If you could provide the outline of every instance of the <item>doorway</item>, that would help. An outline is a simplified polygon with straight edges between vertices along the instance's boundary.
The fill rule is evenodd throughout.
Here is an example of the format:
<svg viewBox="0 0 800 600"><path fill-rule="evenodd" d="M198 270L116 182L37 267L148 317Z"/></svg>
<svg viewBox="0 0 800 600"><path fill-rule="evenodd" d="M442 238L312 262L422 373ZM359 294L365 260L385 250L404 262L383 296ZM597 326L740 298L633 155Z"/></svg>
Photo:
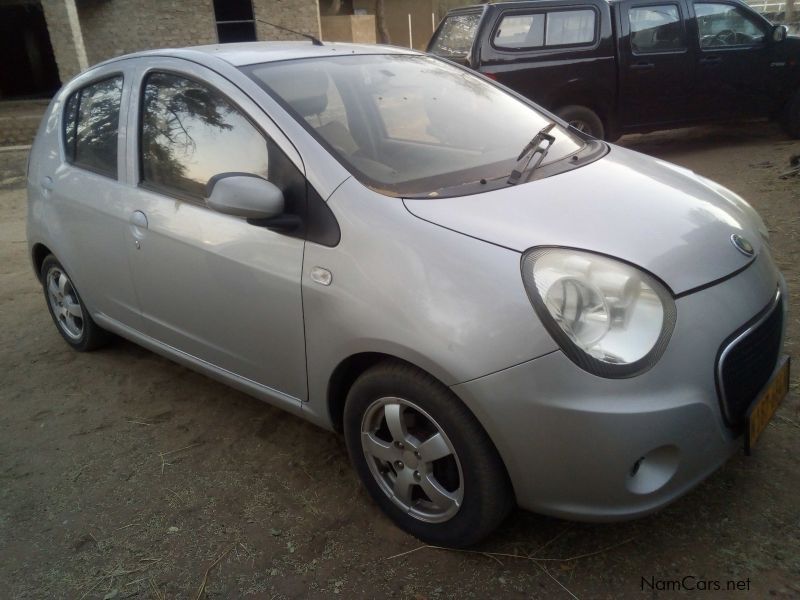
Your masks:
<svg viewBox="0 0 800 600"><path fill-rule="evenodd" d="M12 100L34 98L49 98L58 90L61 84L42 7L38 2L25 2L8 5L0 5L0 54L3 58L3 67L0 71L0 100Z"/></svg>

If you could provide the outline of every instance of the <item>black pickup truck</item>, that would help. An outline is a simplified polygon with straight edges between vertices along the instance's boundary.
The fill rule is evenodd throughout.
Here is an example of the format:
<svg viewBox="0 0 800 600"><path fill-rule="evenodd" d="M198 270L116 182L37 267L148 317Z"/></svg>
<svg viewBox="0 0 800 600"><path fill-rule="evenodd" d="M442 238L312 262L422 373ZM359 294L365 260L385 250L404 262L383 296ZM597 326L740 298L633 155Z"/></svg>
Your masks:
<svg viewBox="0 0 800 600"><path fill-rule="evenodd" d="M595 136L612 140L624 134L676 127L712 121L765 117L779 119L792 137L800 137L800 37L787 36L786 26L774 25L739 0L525 0L488 3L451 10L433 34L427 51L464 64L507 86L552 111L577 128Z"/></svg>

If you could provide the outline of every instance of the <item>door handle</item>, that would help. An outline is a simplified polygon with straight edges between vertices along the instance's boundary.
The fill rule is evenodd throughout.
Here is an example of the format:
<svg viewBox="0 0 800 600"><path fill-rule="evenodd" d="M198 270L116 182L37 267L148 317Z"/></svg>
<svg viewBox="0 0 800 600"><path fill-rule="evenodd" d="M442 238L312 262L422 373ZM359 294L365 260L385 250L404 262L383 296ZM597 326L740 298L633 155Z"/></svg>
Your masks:
<svg viewBox="0 0 800 600"><path fill-rule="evenodd" d="M148 229L148 220L145 214L141 211L136 210L132 214L130 220L131 225L136 228L143 229Z"/></svg>
<svg viewBox="0 0 800 600"><path fill-rule="evenodd" d="M148 227L148 220L144 212L136 210L132 213L130 219L131 230L134 238L134 245L137 250L141 249L141 241L145 238Z"/></svg>
<svg viewBox="0 0 800 600"><path fill-rule="evenodd" d="M722 60L720 56L711 56L709 57L704 57L699 60L700 64L710 65L712 66L721 63Z"/></svg>
<svg viewBox="0 0 800 600"><path fill-rule="evenodd" d="M654 68L655 64L651 62L642 61L642 62L635 63L630 66L630 69L642 71L646 70L650 70Z"/></svg>

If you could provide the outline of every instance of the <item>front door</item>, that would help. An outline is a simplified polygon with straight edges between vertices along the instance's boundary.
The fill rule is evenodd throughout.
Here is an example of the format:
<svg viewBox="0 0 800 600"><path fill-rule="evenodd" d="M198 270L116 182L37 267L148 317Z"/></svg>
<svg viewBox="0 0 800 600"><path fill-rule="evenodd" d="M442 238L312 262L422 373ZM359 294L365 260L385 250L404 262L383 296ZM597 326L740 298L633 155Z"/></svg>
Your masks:
<svg viewBox="0 0 800 600"><path fill-rule="evenodd" d="M693 63L687 41L685 5L681 2L670 1L636 0L624 5L620 15L620 74L619 113L622 127L654 126L676 122L685 119L690 87L693 83Z"/></svg>
<svg viewBox="0 0 800 600"><path fill-rule="evenodd" d="M702 118L725 118L745 116L766 116L771 105L768 92L768 74L770 69L768 24L744 7L722 1L693 3L697 27L698 62L695 95L692 105L695 115Z"/></svg>
<svg viewBox="0 0 800 600"><path fill-rule="evenodd" d="M205 206L206 184L216 174L232 172L252 173L270 180L283 190L288 204L306 201L304 176L254 120L259 110L229 82L204 68L174 59L161 70L151 69L142 74L140 100L142 109L133 111L131 131L137 131L135 149L139 159L138 186L131 189L137 201L127 236L134 282L138 295L146 334L167 345L224 370L302 401L307 395L301 285L304 240L249 224L246 220L214 212Z"/></svg>

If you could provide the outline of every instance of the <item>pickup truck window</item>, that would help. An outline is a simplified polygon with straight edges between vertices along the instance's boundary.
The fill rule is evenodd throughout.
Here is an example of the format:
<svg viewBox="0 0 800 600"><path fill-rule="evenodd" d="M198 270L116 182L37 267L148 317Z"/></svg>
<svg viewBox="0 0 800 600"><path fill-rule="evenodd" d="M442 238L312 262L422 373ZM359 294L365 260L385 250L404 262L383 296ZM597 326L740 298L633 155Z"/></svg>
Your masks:
<svg viewBox="0 0 800 600"><path fill-rule="evenodd" d="M731 5L719 3L695 3L694 7L697 19L699 39L701 48L710 48L734 46L747 46L763 43L765 39L765 30L757 23L741 8Z"/></svg>
<svg viewBox="0 0 800 600"><path fill-rule="evenodd" d="M516 49L522 48L541 47L544 43L545 16L542 12L537 14L515 15L508 15L503 18L495 34L494 43L497 47Z"/></svg>
<svg viewBox="0 0 800 600"><path fill-rule="evenodd" d="M546 46L582 44L588 44L594 42L595 32L595 10L588 10L576 10L557 12L551 12L547 13L546 32Z"/></svg>
<svg viewBox="0 0 800 600"><path fill-rule="evenodd" d="M526 14L515 13L504 15L496 29L492 42L495 47L515 50L541 47L591 44L595 41L596 21L596 12L591 9L542 12Z"/></svg>
<svg viewBox="0 0 800 600"><path fill-rule="evenodd" d="M630 40L632 51L637 54L682 50L686 48L683 29L680 17L678 6L673 4L651 6L632 7L629 12L629 18L631 35Z"/></svg>
<svg viewBox="0 0 800 600"><path fill-rule="evenodd" d="M470 13L447 16L431 44L429 51L435 54L446 57L466 57L473 44L479 22L481 17L481 13Z"/></svg>

